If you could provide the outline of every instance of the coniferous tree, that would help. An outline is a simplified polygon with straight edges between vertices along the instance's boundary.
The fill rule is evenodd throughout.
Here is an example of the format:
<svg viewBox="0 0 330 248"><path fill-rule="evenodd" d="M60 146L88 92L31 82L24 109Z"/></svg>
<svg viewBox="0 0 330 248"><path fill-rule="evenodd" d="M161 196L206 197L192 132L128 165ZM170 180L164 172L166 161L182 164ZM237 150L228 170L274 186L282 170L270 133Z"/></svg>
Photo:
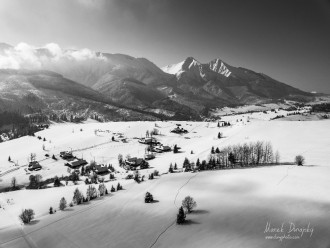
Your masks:
<svg viewBox="0 0 330 248"><path fill-rule="evenodd" d="M177 164L175 162L174 166L174 170L175 170L179 169L177 168Z"/></svg>
<svg viewBox="0 0 330 248"><path fill-rule="evenodd" d="M111 192L115 192L116 191L113 185L112 184L111 191Z"/></svg>
<svg viewBox="0 0 330 248"><path fill-rule="evenodd" d="M228 156L228 159L231 164L235 164L236 160L234 153L230 152Z"/></svg>
<svg viewBox="0 0 330 248"><path fill-rule="evenodd" d="M9 155L8 160L10 163L11 161L11 157Z"/></svg>
<svg viewBox="0 0 330 248"><path fill-rule="evenodd" d="M178 149L176 144L175 144L173 149L173 153L178 153Z"/></svg>
<svg viewBox="0 0 330 248"><path fill-rule="evenodd" d="M63 196L60 201L59 208L59 209L63 211L67 206L67 203L65 198Z"/></svg>
<svg viewBox="0 0 330 248"><path fill-rule="evenodd" d="M54 208L50 207L49 212L49 214L53 214L53 209Z"/></svg>
<svg viewBox="0 0 330 248"><path fill-rule="evenodd" d="M153 195L151 193L147 192L146 191L145 199L145 203L149 203L153 202Z"/></svg>
<svg viewBox="0 0 330 248"><path fill-rule="evenodd" d="M185 221L186 216L184 212L182 205L179 209L177 216L177 224L183 224Z"/></svg>
<svg viewBox="0 0 330 248"><path fill-rule="evenodd" d="M134 180L138 183L140 183L140 176L138 172L137 170L134 176Z"/></svg>
<svg viewBox="0 0 330 248"><path fill-rule="evenodd" d="M200 167L200 170L205 170L207 165L206 162L206 160L203 160Z"/></svg>
<svg viewBox="0 0 330 248"><path fill-rule="evenodd" d="M169 173L173 173L174 171L173 172L173 167L172 162L171 164L170 162Z"/></svg>
<svg viewBox="0 0 330 248"><path fill-rule="evenodd" d="M61 184L59 178L56 176L55 175L54 182L54 187L60 187Z"/></svg>
<svg viewBox="0 0 330 248"><path fill-rule="evenodd" d="M219 148L217 147L215 151L215 153L219 154L220 152Z"/></svg>
<svg viewBox="0 0 330 248"><path fill-rule="evenodd" d="M213 145L211 149L211 154L214 154L215 153Z"/></svg>
<svg viewBox="0 0 330 248"><path fill-rule="evenodd" d="M201 165L199 158L198 158L196 162L196 166L198 170L199 169Z"/></svg>
<svg viewBox="0 0 330 248"><path fill-rule="evenodd" d="M76 188L74 192L73 201L74 203L78 205L82 203L83 197L82 193L80 192L78 188Z"/></svg>
<svg viewBox="0 0 330 248"><path fill-rule="evenodd" d="M183 163L183 168L185 168L189 166L190 166L190 162L188 158L186 156Z"/></svg>

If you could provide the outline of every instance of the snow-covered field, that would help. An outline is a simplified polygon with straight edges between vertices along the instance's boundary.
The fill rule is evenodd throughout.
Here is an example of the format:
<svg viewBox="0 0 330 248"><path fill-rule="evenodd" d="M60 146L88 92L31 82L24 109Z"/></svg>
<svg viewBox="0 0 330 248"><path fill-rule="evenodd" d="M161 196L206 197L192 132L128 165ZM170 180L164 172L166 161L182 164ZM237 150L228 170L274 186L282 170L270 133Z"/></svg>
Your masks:
<svg viewBox="0 0 330 248"><path fill-rule="evenodd" d="M224 116L222 120L230 121L235 125L218 128L215 122L128 122L73 124L57 124L35 135L46 138L46 142L35 137L25 137L0 144L0 187L7 187L14 175L17 179L18 184L28 184L29 175L26 170L27 158L31 152L36 153L37 159L43 167L41 171L28 173L42 175L44 179L69 174L62 159L55 161L44 156L47 153L59 157L59 151L72 150L75 156L82 157L88 161L95 160L100 163L110 163L118 170L116 181L106 181L108 189L119 182L124 185L125 190L113 193L102 198L49 215L48 210L51 205L57 209L61 196L71 201L74 189L79 186L84 193L87 186L82 182L77 186L73 185L39 190L22 190L0 194L0 247L165 247L329 247L330 243L329 233L330 229L329 215L330 211L329 188L330 162L330 121L268 121L272 112L268 110L268 114L260 113L261 118L247 118L247 114ZM167 173L170 163L177 163L180 168L185 157L194 162L199 158L206 159L212 146L220 147L258 140L271 141L274 149L280 152L282 162L293 162L294 155L301 154L306 158L306 166L300 167L285 165L257 168L238 169L189 173L164 174L154 179L138 184L131 180L123 180L127 173L118 166L117 154L143 157L146 146L137 142L137 138L143 137L147 131L157 127L161 134L156 138L165 145L182 147L182 152L175 154L171 152L158 154L155 159L149 161L151 168L140 172L147 175L156 169L163 173ZM265 227L268 221L274 227L280 227L283 222L287 228L292 221L297 227L313 227L313 233L304 233L299 239L278 241L266 239ZM187 225L179 226L173 223L182 200L186 195L191 195L197 202L196 211L187 216ZM36 220L31 224L23 226L19 223L17 216L23 208L33 208L36 213ZM151 204L144 204L145 191L150 191L158 202ZM177 123L190 132L184 135L170 133ZM217 139L218 132L224 133L224 139ZM126 139L126 143L120 140L119 133ZM8 161L9 155L16 164ZM117 141L110 141L114 135ZM46 151L42 149L44 143Z"/></svg>

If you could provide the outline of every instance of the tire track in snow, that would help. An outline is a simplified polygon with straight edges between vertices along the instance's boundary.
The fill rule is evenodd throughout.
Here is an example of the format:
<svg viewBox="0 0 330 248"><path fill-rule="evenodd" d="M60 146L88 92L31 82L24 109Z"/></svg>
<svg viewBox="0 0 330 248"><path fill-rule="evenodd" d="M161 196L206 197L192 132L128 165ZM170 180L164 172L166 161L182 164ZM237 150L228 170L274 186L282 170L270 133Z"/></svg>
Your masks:
<svg viewBox="0 0 330 248"><path fill-rule="evenodd" d="M176 222L174 221L172 224L167 227L160 233L152 244L152 245L149 246L149 248L151 248L156 244L159 239L169 228L173 226Z"/></svg>
<svg viewBox="0 0 330 248"><path fill-rule="evenodd" d="M176 201L179 194L182 188L189 183L191 179L197 176L198 175L197 172L194 176L190 177L186 183L181 186L178 190L173 203L174 203L174 205L178 208L177 204L176 206Z"/></svg>
<svg viewBox="0 0 330 248"><path fill-rule="evenodd" d="M295 167L294 163L292 166L291 164L288 168L287 166L286 176L285 174L276 185L277 186L281 184L289 175L289 170L294 169ZM316 149L314 148L310 148L304 151L305 152L300 153L301 155L311 151L312 150Z"/></svg>
<svg viewBox="0 0 330 248"><path fill-rule="evenodd" d="M197 172L196 174L192 176L178 189L175 197L173 203L175 207L177 207L176 202L178 196L183 187L187 185L190 181L192 179L198 175ZM152 248L158 241L161 236L177 222L175 221L174 221L161 232L154 241L148 248Z"/></svg>
<svg viewBox="0 0 330 248"><path fill-rule="evenodd" d="M103 204L108 201L112 198L110 194L109 196L105 198L108 198L98 202L96 202L85 208L78 210L75 212L69 215L64 216L56 220L38 228L26 233L22 233L22 231L21 230L22 235L18 236L4 242L0 243L0 246L5 244L9 243L18 239L27 237L31 234L43 229L47 228L47 227L64 220L66 220L90 210L95 208L100 205ZM126 188L126 190L128 190L133 187L133 184L131 184L129 188Z"/></svg>
<svg viewBox="0 0 330 248"><path fill-rule="evenodd" d="M188 179L178 190L173 202L174 206L178 208L177 204L176 206L176 201L179 194L182 188L188 184L192 178L196 177L198 174L198 173ZM162 235L171 227L175 224L175 220L173 223L168 226L159 234L155 240L149 247L150 248L152 248L157 242ZM237 135L242 132L242 129L240 129L233 135L229 137L226 141L227 142ZM202 125L202 124L199 125L190 130L190 132L196 128ZM207 148L204 152L208 150Z"/></svg>

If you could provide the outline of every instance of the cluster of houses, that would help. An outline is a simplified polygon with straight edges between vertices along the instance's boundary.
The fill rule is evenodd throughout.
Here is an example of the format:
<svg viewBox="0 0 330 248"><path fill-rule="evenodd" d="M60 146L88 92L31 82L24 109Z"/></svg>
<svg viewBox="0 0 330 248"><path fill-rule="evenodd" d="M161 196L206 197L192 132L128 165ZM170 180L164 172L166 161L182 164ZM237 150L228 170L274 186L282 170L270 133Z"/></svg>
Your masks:
<svg viewBox="0 0 330 248"><path fill-rule="evenodd" d="M139 143L148 145L149 146L144 156L145 161L146 160L150 160L154 158L156 158L155 157L154 153L156 152L157 153L168 152L172 150L170 146L164 145L159 142L156 138L152 137L146 137L144 138L140 138L138 141Z"/></svg>
<svg viewBox="0 0 330 248"><path fill-rule="evenodd" d="M72 152L64 151L65 152L61 152L60 155L63 159L67 160L67 161L64 165L76 170L83 166L88 165L88 163L86 160L78 158L74 156L73 156ZM101 164L96 164L95 166L94 164L92 170L96 173L101 175L102 174L106 174L110 172L109 168L105 165Z"/></svg>

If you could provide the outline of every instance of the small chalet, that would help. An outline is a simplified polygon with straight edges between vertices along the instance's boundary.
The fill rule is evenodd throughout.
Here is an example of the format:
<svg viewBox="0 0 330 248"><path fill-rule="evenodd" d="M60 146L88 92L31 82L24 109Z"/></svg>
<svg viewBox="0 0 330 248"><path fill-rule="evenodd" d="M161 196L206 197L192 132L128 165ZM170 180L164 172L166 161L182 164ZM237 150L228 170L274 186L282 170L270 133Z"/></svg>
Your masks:
<svg viewBox="0 0 330 248"><path fill-rule="evenodd" d="M145 160L150 160L155 158L155 155L152 153L146 153L144 156Z"/></svg>
<svg viewBox="0 0 330 248"><path fill-rule="evenodd" d="M70 167L73 168L77 168L84 165L88 164L86 160L81 159L78 159L65 163L65 165Z"/></svg>
<svg viewBox="0 0 330 248"><path fill-rule="evenodd" d="M105 165L95 165L95 172L98 174L105 174L109 172L109 170L107 166Z"/></svg>
<svg viewBox="0 0 330 248"><path fill-rule="evenodd" d="M164 152L166 152L171 151L171 147L169 146L162 146L163 153Z"/></svg>
<svg viewBox="0 0 330 248"><path fill-rule="evenodd" d="M159 145L154 147L153 146L152 151L160 153L162 152L166 152L171 151L171 147L167 146Z"/></svg>
<svg viewBox="0 0 330 248"><path fill-rule="evenodd" d="M140 138L138 141L139 143L144 144L149 144L147 145L152 144L157 144L159 143L155 138L151 137L149 138Z"/></svg>
<svg viewBox="0 0 330 248"><path fill-rule="evenodd" d="M73 154L71 153L73 152L63 151L61 152L60 153L60 157L61 157L66 160L74 158Z"/></svg>
<svg viewBox="0 0 330 248"><path fill-rule="evenodd" d="M218 125L222 127L223 126L225 126L226 122L224 121L220 121L222 120L218 121Z"/></svg>
<svg viewBox="0 0 330 248"><path fill-rule="evenodd" d="M36 171L41 170L42 167L41 166L37 161L34 161L30 162L28 166L28 170L32 171Z"/></svg>
<svg viewBox="0 0 330 248"><path fill-rule="evenodd" d="M139 169L139 168L141 169L148 168L149 164L142 158L132 157L134 158L130 158L125 161L126 167L128 167L130 169Z"/></svg>
<svg viewBox="0 0 330 248"><path fill-rule="evenodd" d="M183 133L187 133L189 132L185 129L179 126L182 126L179 124L176 125L178 126L170 131L173 133L178 133L179 134Z"/></svg>

